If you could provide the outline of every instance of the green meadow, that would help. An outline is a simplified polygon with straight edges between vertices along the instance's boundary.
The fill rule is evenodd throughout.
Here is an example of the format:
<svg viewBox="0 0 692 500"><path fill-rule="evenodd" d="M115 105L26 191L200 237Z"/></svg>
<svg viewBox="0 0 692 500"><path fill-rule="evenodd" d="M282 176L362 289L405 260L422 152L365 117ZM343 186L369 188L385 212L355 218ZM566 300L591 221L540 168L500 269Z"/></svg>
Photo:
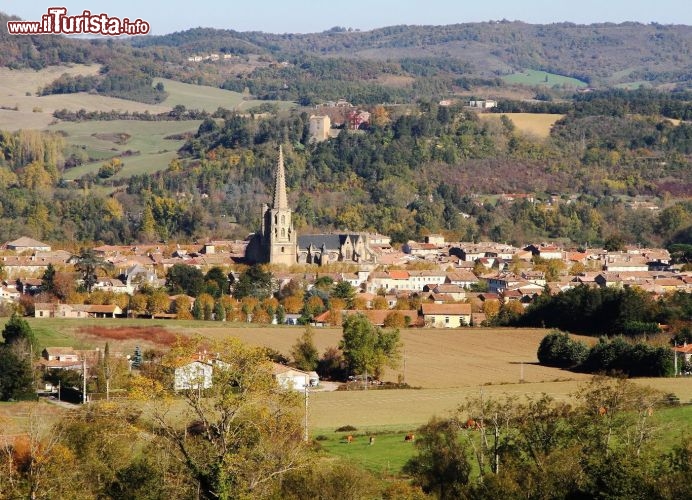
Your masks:
<svg viewBox="0 0 692 500"><path fill-rule="evenodd" d="M168 95L162 104L168 106L184 105L188 109L205 110L209 112L214 112L220 107L230 110L243 111L263 103L272 103L278 105L279 109L287 109L295 106L295 103L287 101L264 101L254 100L241 93L231 91L213 87L189 84L167 79L155 78L153 84L162 83Z"/></svg>
<svg viewBox="0 0 692 500"><path fill-rule="evenodd" d="M115 120L111 121L81 122L64 122L49 126L49 130L62 132L66 134L65 140L75 148L80 148L92 158L99 158L98 161L87 163L64 171L64 179L73 180L89 173L96 173L105 160L122 154L127 151L132 151L135 155L122 157L124 167L114 178L127 177L138 174L152 173L166 168L168 164L176 155L177 150L184 144L184 140L165 138L169 136L195 132L202 121L197 120L177 121L156 121ZM118 134L127 134L124 140L116 140Z"/></svg>
<svg viewBox="0 0 692 500"><path fill-rule="evenodd" d="M507 75L502 78L506 83L513 84L533 86L546 86L550 87L557 86L564 86L577 88L588 86L587 83L577 79L543 71L526 69L510 75Z"/></svg>

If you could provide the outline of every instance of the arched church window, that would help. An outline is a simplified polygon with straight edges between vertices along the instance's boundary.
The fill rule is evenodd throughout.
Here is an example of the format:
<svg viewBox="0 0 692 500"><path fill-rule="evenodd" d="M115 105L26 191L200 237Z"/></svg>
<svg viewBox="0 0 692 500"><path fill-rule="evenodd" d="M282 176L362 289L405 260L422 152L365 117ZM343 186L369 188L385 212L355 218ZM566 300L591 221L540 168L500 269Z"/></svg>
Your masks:
<svg viewBox="0 0 692 500"><path fill-rule="evenodd" d="M281 236L284 237L285 237L285 228L281 228Z"/></svg>

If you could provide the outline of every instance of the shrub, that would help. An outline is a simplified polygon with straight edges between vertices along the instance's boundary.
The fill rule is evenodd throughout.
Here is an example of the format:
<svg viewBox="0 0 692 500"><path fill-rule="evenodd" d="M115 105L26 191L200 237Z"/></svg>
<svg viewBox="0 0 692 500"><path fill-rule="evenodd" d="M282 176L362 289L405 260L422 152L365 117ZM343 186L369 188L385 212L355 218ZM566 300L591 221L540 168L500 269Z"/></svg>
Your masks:
<svg viewBox="0 0 692 500"><path fill-rule="evenodd" d="M544 365L565 368L573 368L579 366L587 358L589 351L587 346L582 342L572 340L567 333L555 331L543 338L539 346L537 355L540 363Z"/></svg>

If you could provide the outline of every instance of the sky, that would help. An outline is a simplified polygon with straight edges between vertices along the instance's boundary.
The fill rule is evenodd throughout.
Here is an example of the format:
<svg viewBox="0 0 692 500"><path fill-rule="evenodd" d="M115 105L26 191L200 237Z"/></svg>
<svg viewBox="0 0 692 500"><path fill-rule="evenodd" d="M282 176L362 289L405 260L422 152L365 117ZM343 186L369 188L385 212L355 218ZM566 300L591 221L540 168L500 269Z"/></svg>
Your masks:
<svg viewBox="0 0 692 500"><path fill-rule="evenodd" d="M336 26L364 30L400 24L436 25L497 20L516 20L537 24L569 21L579 24L634 21L643 23L678 24L692 25L692 8L689 0L486 0L479 1L459 0L206 0L49 0L0 0L0 11L31 21L39 21L49 7L67 7L67 15L77 15L88 9L93 14L104 13L111 17L142 19L151 25L151 34L159 35L196 27L209 27L247 31L261 31L273 33L301 33L320 32Z"/></svg>

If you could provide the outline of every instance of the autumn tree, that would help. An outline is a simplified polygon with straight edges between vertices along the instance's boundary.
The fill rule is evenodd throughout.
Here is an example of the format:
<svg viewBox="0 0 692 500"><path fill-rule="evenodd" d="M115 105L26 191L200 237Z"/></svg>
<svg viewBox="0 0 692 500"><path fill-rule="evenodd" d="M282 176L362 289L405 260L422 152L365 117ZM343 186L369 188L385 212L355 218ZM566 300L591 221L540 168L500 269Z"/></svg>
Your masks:
<svg viewBox="0 0 692 500"><path fill-rule="evenodd" d="M206 340L204 346L217 354L221 362L214 370L212 387L204 395L198 391L187 391L182 394L186 407L182 415L170 415L164 405L159 405L154 417L160 429L159 438L172 445L170 451L183 464L187 475L198 484L200 497L224 499L265 497L278 486L283 476L306 465L306 451L302 439L303 432L299 401L296 393L281 389L276 383L263 349L245 346L236 339L229 339L210 346ZM200 349L200 340L176 346L168 355L168 359L179 359L191 356Z"/></svg>

